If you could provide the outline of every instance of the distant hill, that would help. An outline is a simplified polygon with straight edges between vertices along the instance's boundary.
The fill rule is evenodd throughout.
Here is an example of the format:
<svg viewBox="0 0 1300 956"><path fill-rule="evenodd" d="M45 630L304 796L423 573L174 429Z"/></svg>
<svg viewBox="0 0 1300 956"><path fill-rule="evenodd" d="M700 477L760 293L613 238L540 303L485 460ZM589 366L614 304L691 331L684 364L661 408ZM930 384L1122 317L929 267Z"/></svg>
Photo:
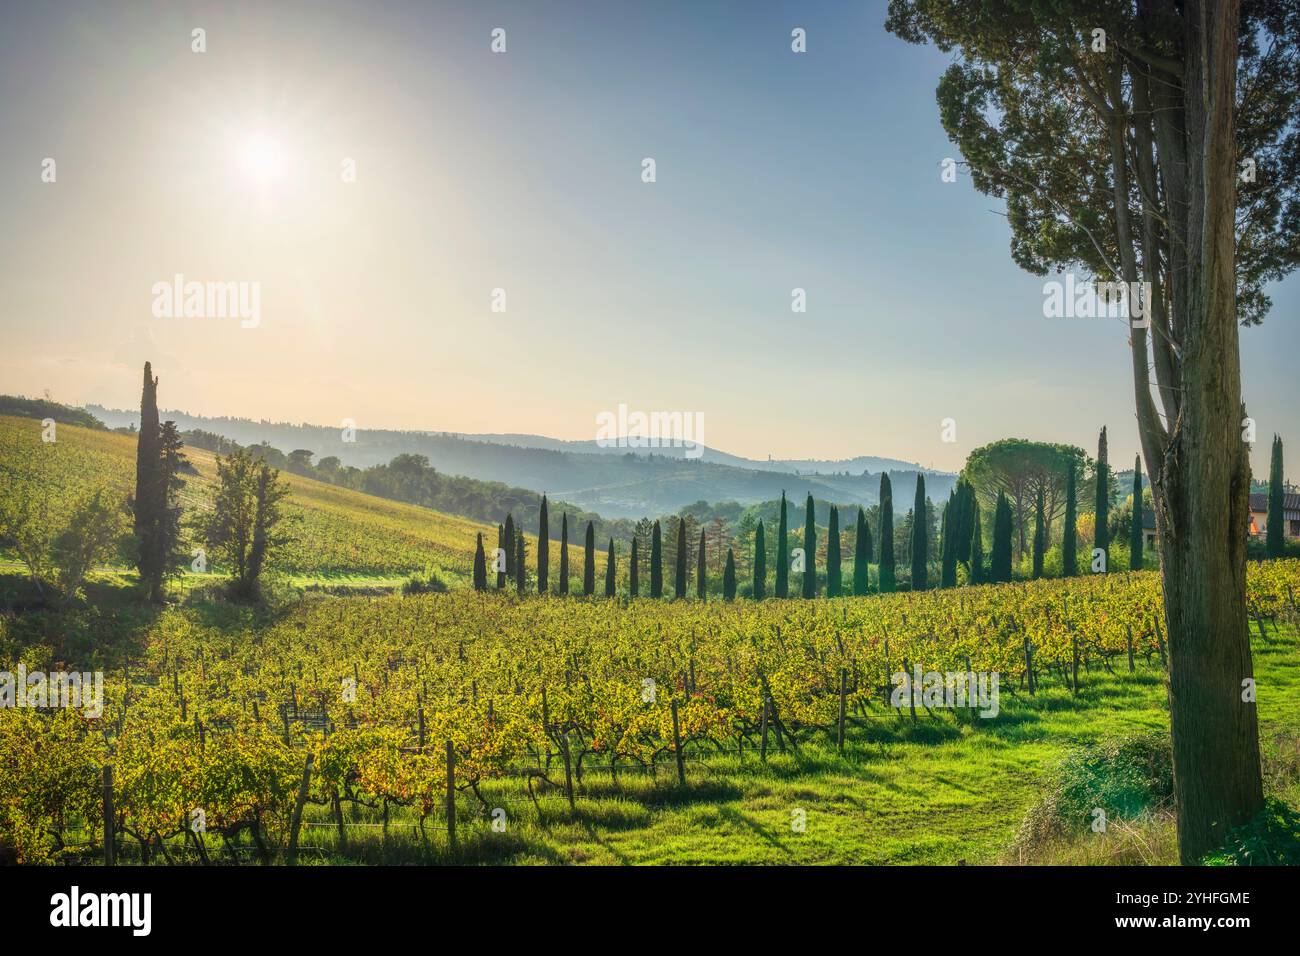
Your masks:
<svg viewBox="0 0 1300 956"><path fill-rule="evenodd" d="M161 413L183 430L200 429L222 435L246 446L266 442L282 450L309 449L318 460L331 455L346 465L361 467L386 463L399 454L423 455L438 471L544 492L610 518L631 518L672 513L700 501L751 504L777 499L783 490L794 499L813 493L816 499L868 506L877 502L880 470L869 465L889 465L897 509L907 510L918 471L927 474L927 491L936 502L947 496L956 476L889 459L862 457L842 462L792 461L757 462L709 449L699 458L685 457L683 448L637 449L600 448L593 442L569 442L528 435L478 435L359 428L353 441L345 441L341 428L232 418L194 416L175 410ZM86 408L110 427L128 427L138 421L138 414L91 405Z"/></svg>

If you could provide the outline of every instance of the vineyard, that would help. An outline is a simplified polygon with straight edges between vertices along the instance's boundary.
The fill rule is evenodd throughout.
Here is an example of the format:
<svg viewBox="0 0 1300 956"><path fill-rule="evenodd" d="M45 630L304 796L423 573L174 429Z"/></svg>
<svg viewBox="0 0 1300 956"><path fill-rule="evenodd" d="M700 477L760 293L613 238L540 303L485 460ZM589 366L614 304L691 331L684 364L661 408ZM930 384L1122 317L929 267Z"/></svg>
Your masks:
<svg viewBox="0 0 1300 956"><path fill-rule="evenodd" d="M715 803L735 790L735 774L771 763L804 802L816 799L804 774L834 774L836 794L885 773L876 754L935 752L1005 768L998 749L1015 744L1020 770L1002 769L963 805L993 800L1000 835L1024 807L998 805L999 794L1052 756L1033 722L1060 710L1079 722L1105 717L1152 729L1168 725L1160 710L1165 657L1158 575L1139 573L867 598L753 603L562 600L465 591L408 598L308 599L273 615L230 606L168 609L152 624L142 656L114 662L105 676L104 711L96 719L76 710L0 709L0 839L25 863L103 855L106 819L118 862L281 861L311 852L333 859L366 858L375 840L402 837L440 858L502 859L519 850L516 819L571 822L601 796L595 829L645 822L644 798L672 800L694 819L727 820ZM1262 664L1279 670L1259 685L1262 709L1298 691L1293 640L1300 561L1251 564L1247 588ZM891 674L939 671L950 684L969 671L999 675L1000 713L990 718L919 693L900 706ZM847 809L845 826L900 810L895 794ZM1123 687L1148 696L1148 710L1124 716ZM28 669L57 669L57 661L30 659ZM889 750L901 738L915 749Z"/></svg>

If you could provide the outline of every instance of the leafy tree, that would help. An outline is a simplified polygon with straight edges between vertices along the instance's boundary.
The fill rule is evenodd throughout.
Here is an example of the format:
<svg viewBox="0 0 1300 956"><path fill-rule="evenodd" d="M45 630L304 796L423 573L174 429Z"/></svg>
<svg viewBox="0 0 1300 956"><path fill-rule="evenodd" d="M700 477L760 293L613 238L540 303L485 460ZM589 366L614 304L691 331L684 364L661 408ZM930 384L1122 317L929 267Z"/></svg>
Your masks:
<svg viewBox="0 0 1300 956"><path fill-rule="evenodd" d="M1078 538L1077 515L1076 464L1072 461L1068 463L1066 494L1066 504L1062 545L1062 576L1067 577L1076 576L1078 572L1077 559L1077 542Z"/></svg>
<svg viewBox="0 0 1300 956"><path fill-rule="evenodd" d="M728 547L727 557L724 571L723 582L723 587L724 599L729 602L734 600L736 595L736 570L733 549Z"/></svg>
<svg viewBox="0 0 1300 956"><path fill-rule="evenodd" d="M487 589L486 568L486 560L484 550L482 533L478 533L473 568L473 586L475 590L482 591Z"/></svg>
<svg viewBox="0 0 1300 956"><path fill-rule="evenodd" d="M991 555L990 580L994 583L1004 583L1011 581L1012 547L1012 513L1010 504L1004 492L999 492L995 508L994 533Z"/></svg>
<svg viewBox="0 0 1300 956"><path fill-rule="evenodd" d="M589 521L586 528L584 547L584 559L583 592L584 596L593 596L595 584L594 525Z"/></svg>
<svg viewBox="0 0 1300 956"><path fill-rule="evenodd" d="M71 602L76 596L88 573L96 566L116 555L120 549L125 528L120 504L111 504L102 490L97 490L73 510L66 527L52 542L51 561L58 570L58 583L66 604Z"/></svg>
<svg viewBox="0 0 1300 956"><path fill-rule="evenodd" d="M221 557L233 570L235 595L246 600L256 599L260 593L260 579L266 563L274 551L287 542L287 537L275 531L283 518L280 503L289 491L279 480L279 473L263 461L256 460L248 449L240 449L226 457L217 459L217 484L211 510L196 519L196 529L200 539L212 553Z"/></svg>
<svg viewBox="0 0 1300 956"><path fill-rule="evenodd" d="M880 480L880 543L879 588L881 593L891 593L896 589L895 574L892 487L888 474L882 472Z"/></svg>
<svg viewBox="0 0 1300 956"><path fill-rule="evenodd" d="M813 496L809 492L805 507L805 524L804 537L805 567L802 583L802 597L806 599L817 597L816 554L816 533L814 519L814 503Z"/></svg>
<svg viewBox="0 0 1300 956"><path fill-rule="evenodd" d="M922 591L928 588L929 516L928 502L925 493L924 475L918 473L913 511L911 546L911 587L913 591Z"/></svg>
<svg viewBox="0 0 1300 956"><path fill-rule="evenodd" d="M1280 436L1275 434L1271 450L1270 471L1266 533L1266 554L1268 558L1279 558L1284 556L1284 496L1283 446Z"/></svg>
<svg viewBox="0 0 1300 956"><path fill-rule="evenodd" d="M781 497L776 564L775 596L779 599L789 598L788 586L789 558L787 530L787 503L784 490Z"/></svg>
<svg viewBox="0 0 1300 956"><path fill-rule="evenodd" d="M1005 492L1013 509L1016 554L1027 553L1039 492L1044 496L1045 534L1050 538L1054 522L1066 507L1065 486L1070 465L1081 467L1087 459L1083 450L1071 445L1029 441L1024 439L1008 438L980 447L970 453L962 475L987 507L995 508L998 492Z"/></svg>
<svg viewBox="0 0 1300 956"><path fill-rule="evenodd" d="M752 596L754 600L761 600L765 598L766 584L766 552L764 526L760 518L755 532L754 545L753 577Z"/></svg>
<svg viewBox="0 0 1300 956"><path fill-rule="evenodd" d="M549 558L549 527L547 498L544 493L541 500L539 515L539 527L537 551L538 568L537 572L538 594L546 594L548 590Z"/></svg>
<svg viewBox="0 0 1300 956"><path fill-rule="evenodd" d="M661 530L660 522L656 520L653 526L651 552L651 597L657 599L662 597L663 587Z"/></svg>

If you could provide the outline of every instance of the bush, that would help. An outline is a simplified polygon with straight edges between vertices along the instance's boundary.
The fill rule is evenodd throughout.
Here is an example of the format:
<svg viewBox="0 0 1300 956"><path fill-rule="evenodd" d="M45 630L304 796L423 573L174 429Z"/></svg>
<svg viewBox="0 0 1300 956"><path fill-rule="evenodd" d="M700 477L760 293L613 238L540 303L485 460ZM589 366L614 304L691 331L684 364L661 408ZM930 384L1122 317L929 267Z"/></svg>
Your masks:
<svg viewBox="0 0 1300 956"><path fill-rule="evenodd" d="M426 572L426 576L413 575L402 585L402 595L414 595L428 593L445 593L449 590L447 586L438 576L435 572Z"/></svg>
<svg viewBox="0 0 1300 956"><path fill-rule="evenodd" d="M1278 799L1270 799L1263 810L1251 821L1233 830L1221 850L1208 856L1203 862L1207 865L1250 865L1291 866L1300 865L1300 815Z"/></svg>

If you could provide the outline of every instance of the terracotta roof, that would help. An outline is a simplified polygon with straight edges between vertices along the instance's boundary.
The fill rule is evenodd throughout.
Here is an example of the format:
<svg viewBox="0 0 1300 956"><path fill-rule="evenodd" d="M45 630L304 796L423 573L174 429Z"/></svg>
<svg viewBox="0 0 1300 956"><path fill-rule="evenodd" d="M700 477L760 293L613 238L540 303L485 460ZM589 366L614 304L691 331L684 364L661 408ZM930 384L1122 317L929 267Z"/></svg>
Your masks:
<svg viewBox="0 0 1300 956"><path fill-rule="evenodd" d="M1300 517L1300 493L1283 493L1283 509L1288 517ZM1268 509L1268 495L1264 493L1249 495L1249 507L1252 512L1266 513Z"/></svg>

